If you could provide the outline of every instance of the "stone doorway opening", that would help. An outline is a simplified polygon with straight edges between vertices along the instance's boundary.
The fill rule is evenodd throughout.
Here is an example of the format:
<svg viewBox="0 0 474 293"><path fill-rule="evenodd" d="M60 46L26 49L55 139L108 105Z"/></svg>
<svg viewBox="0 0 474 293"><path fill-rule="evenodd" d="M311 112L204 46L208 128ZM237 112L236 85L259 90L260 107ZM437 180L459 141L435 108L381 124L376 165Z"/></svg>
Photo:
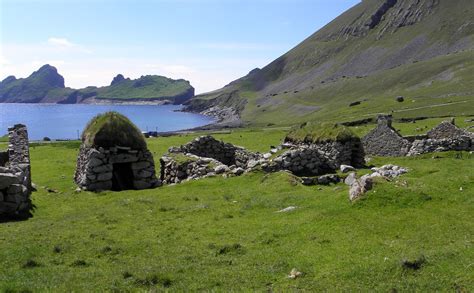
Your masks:
<svg viewBox="0 0 474 293"><path fill-rule="evenodd" d="M112 191L117 191L130 190L134 189L134 177L131 163L113 163L112 180Z"/></svg>

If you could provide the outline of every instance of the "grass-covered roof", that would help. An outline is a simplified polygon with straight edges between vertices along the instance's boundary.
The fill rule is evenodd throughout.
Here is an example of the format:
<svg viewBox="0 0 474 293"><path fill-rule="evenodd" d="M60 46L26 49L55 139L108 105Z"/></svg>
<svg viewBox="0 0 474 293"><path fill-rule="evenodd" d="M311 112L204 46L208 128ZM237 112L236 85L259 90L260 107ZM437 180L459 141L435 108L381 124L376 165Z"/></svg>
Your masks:
<svg viewBox="0 0 474 293"><path fill-rule="evenodd" d="M133 149L146 149L146 144L145 139L142 133L128 118L121 114L116 112L105 112L107 113L97 115L89 121L82 134L82 140L85 145L89 147L102 147L107 148L117 146L129 147Z"/></svg>
<svg viewBox="0 0 474 293"><path fill-rule="evenodd" d="M308 122L296 127L295 127L286 135L285 140L286 142L299 143L319 143L332 141L336 141L343 142L351 140L358 137L348 128L342 125L337 124Z"/></svg>

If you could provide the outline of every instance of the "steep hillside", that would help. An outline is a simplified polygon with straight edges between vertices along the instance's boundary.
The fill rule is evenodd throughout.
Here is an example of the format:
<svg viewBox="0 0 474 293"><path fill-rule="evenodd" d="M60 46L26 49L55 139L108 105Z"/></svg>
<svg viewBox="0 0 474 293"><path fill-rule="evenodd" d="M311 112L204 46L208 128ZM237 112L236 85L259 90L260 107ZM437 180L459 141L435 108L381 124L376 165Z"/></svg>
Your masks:
<svg viewBox="0 0 474 293"><path fill-rule="evenodd" d="M286 124L313 119L322 120L349 120L360 119L378 112L394 112L394 116L407 117L422 115L434 116L441 115L473 115L474 79L474 7L470 0L365 0L340 16L297 46L262 69L254 69L247 75L214 92L199 96L188 103L190 111L195 111L195 105L202 107L206 102L213 106L217 105L216 97L225 100L227 95L239 96L245 106L243 110L234 109L246 124L262 124L275 123ZM397 96L404 96L404 102L396 102ZM229 105L220 103L224 108Z"/></svg>
<svg viewBox="0 0 474 293"><path fill-rule="evenodd" d="M110 86L100 87L89 87L77 90L64 87L64 78L57 72L56 68L49 65L45 65L25 79L17 79L13 76L8 77L0 83L0 102L17 103L100 103L149 102L165 102L177 104L181 104L194 96L194 89L189 82L181 79L175 80L161 76L147 75L134 80L127 78L120 74L115 77Z"/></svg>

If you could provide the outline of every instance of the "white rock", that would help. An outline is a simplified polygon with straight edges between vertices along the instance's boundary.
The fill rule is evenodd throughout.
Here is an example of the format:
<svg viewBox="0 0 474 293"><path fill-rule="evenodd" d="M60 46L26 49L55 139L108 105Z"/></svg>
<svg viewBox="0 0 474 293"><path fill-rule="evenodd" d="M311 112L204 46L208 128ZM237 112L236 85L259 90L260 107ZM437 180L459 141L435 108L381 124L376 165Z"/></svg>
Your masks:
<svg viewBox="0 0 474 293"><path fill-rule="evenodd" d="M340 171L343 173L347 173L351 171L353 171L357 170L353 167L349 165L341 165L340 167Z"/></svg>
<svg viewBox="0 0 474 293"><path fill-rule="evenodd" d="M276 212L281 213L282 213L294 211L294 210L298 208L295 206L288 206L290 207L285 208Z"/></svg>

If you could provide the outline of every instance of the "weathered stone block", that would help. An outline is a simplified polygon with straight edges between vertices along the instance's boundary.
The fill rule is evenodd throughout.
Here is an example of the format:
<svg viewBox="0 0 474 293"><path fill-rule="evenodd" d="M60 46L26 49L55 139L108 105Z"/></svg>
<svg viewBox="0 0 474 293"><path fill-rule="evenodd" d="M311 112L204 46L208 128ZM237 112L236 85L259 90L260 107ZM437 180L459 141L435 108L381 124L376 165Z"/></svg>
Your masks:
<svg viewBox="0 0 474 293"><path fill-rule="evenodd" d="M4 189L8 187L13 184L17 184L21 183L21 181L16 175L8 173L0 173L0 189Z"/></svg>
<svg viewBox="0 0 474 293"><path fill-rule="evenodd" d="M132 169L135 170L145 169L149 167L151 165L150 162L146 161L139 161L141 162L136 162L131 164Z"/></svg>
<svg viewBox="0 0 474 293"><path fill-rule="evenodd" d="M90 184L87 186L86 187L87 190L94 191L110 190L112 187L112 182L110 181L104 181L102 182L97 182Z"/></svg>
<svg viewBox="0 0 474 293"><path fill-rule="evenodd" d="M112 172L109 172L105 173L101 173L97 175L97 181L106 181L111 180L113 176Z"/></svg>
<svg viewBox="0 0 474 293"><path fill-rule="evenodd" d="M26 191L27 190L26 186L19 184L13 184L9 186L7 190L7 194L13 194L22 193Z"/></svg>
<svg viewBox="0 0 474 293"><path fill-rule="evenodd" d="M128 163L137 162L138 160L138 156L129 154L118 154L116 155L111 157L109 161L111 162L109 163Z"/></svg>
<svg viewBox="0 0 474 293"><path fill-rule="evenodd" d="M113 169L112 164L104 164L106 165L101 165L93 168L92 171L96 173L98 173L111 172Z"/></svg>

